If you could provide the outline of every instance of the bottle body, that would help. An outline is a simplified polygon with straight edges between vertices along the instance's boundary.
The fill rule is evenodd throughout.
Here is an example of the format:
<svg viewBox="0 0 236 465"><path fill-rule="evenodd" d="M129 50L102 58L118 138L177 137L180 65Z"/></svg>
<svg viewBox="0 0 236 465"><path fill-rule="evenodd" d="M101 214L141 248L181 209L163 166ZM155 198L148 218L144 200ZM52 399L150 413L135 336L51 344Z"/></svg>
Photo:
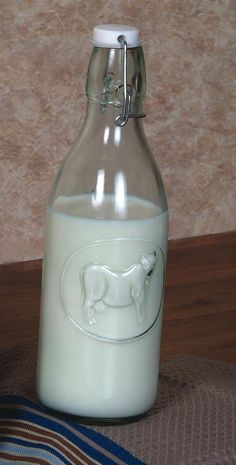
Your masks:
<svg viewBox="0 0 236 465"><path fill-rule="evenodd" d="M123 129L115 125L116 105L89 102L84 128L66 160L54 186L49 203L45 239L38 364L37 389L39 398L45 405L55 409L80 416L101 419L119 419L141 415L153 406L157 390L160 342L168 227L168 217L165 193L159 172L147 146L140 121L133 117Z"/></svg>

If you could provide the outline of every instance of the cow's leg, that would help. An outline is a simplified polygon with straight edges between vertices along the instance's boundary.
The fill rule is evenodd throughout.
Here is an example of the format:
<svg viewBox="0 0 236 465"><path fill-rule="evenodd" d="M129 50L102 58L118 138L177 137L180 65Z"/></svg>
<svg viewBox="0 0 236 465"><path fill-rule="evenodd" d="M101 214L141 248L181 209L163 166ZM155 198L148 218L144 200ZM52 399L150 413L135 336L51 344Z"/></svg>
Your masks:
<svg viewBox="0 0 236 465"><path fill-rule="evenodd" d="M143 322L145 318L144 299L144 291L138 288L133 288L132 291L132 296L136 307L137 317L138 321L141 323Z"/></svg>
<svg viewBox="0 0 236 465"><path fill-rule="evenodd" d="M95 310L99 312L103 312L106 308L102 300L98 300L100 301L96 301L94 305Z"/></svg>
<svg viewBox="0 0 236 465"><path fill-rule="evenodd" d="M106 276L107 271L103 266L91 265L86 270L84 274L84 297L85 295L84 304L84 314L85 320L89 322L91 325L96 323L95 315L96 311L102 312L106 308L103 302L103 297L106 292L107 283Z"/></svg>
<svg viewBox="0 0 236 465"><path fill-rule="evenodd" d="M85 299L84 306L84 316L86 321L91 325L96 323L96 321L94 315L94 310L93 305L94 303L92 299L88 297L88 298Z"/></svg>
<svg viewBox="0 0 236 465"><path fill-rule="evenodd" d="M83 308L84 320L90 324L91 325L96 324L95 315L94 303L96 299L95 297L95 293L94 284L92 280L91 282L91 275L90 277L91 272L90 269L86 269L88 270L85 270L84 279L84 299Z"/></svg>

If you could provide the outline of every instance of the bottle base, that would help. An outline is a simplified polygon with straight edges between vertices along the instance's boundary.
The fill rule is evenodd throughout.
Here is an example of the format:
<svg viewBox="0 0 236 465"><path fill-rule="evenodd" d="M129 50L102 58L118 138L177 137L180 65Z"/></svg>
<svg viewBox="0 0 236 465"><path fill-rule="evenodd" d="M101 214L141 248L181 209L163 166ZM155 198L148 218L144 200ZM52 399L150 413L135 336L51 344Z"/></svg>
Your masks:
<svg viewBox="0 0 236 465"><path fill-rule="evenodd" d="M148 412L146 412L132 416L122 417L118 418L95 417L91 417L81 416L76 414L68 413L46 406L40 402L43 407L47 409L48 413L58 418L62 419L75 421L81 424L91 426L113 426L127 424L136 422L140 420L146 416Z"/></svg>

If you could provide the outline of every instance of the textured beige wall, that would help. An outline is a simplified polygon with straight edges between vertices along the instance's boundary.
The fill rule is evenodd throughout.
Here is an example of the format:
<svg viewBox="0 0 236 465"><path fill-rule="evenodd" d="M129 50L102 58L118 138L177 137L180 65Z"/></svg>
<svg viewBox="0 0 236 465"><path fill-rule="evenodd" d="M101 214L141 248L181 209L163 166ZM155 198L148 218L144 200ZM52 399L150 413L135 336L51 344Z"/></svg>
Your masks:
<svg viewBox="0 0 236 465"><path fill-rule="evenodd" d="M121 1L49 0L40 1L18 0L0 0L1 46L0 84L1 88L0 130L1 156L1 225L0 262L18 261L41 257L44 216L49 187L60 163L66 154L81 127L86 103L84 92L86 72L91 47L89 41L93 26L100 23L115 22L136 25L141 29L145 54L148 80L148 94L146 106L148 117L145 122L146 132L157 157L167 189L170 209L170 238L176 238L213 233L235 229L236 223L234 174L235 170L235 70L234 66L236 37L235 0L154 0L143 2L136 0Z"/></svg>

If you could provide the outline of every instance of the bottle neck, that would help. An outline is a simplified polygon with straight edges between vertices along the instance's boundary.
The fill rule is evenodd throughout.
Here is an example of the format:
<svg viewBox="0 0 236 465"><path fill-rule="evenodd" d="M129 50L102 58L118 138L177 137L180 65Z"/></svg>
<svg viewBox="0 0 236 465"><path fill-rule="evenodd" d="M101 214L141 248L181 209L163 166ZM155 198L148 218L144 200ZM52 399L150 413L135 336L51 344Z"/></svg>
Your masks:
<svg viewBox="0 0 236 465"><path fill-rule="evenodd" d="M84 140L91 139L91 135L97 142L99 145L101 143L106 146L113 144L118 148L121 144L129 144L130 140L136 141L141 138L145 139L143 128L143 119L130 117L128 123L122 128L115 124L116 119L120 112L120 108L118 108L113 105L107 105L106 109L104 110L100 103L89 99L88 102L86 116L80 137Z"/></svg>
<svg viewBox="0 0 236 465"><path fill-rule="evenodd" d="M124 104L124 95L123 76L124 72L123 67L124 64L123 59L123 49L110 49L94 47L92 53L89 65L86 88L86 92L89 103L88 107L92 104L99 104L101 114L105 114L111 106L115 109L115 116L119 115ZM130 96L131 101L130 110L130 116L135 117L139 117L143 115L142 106L143 98L145 97L146 85L145 67L142 46L127 49L127 84L126 89Z"/></svg>

